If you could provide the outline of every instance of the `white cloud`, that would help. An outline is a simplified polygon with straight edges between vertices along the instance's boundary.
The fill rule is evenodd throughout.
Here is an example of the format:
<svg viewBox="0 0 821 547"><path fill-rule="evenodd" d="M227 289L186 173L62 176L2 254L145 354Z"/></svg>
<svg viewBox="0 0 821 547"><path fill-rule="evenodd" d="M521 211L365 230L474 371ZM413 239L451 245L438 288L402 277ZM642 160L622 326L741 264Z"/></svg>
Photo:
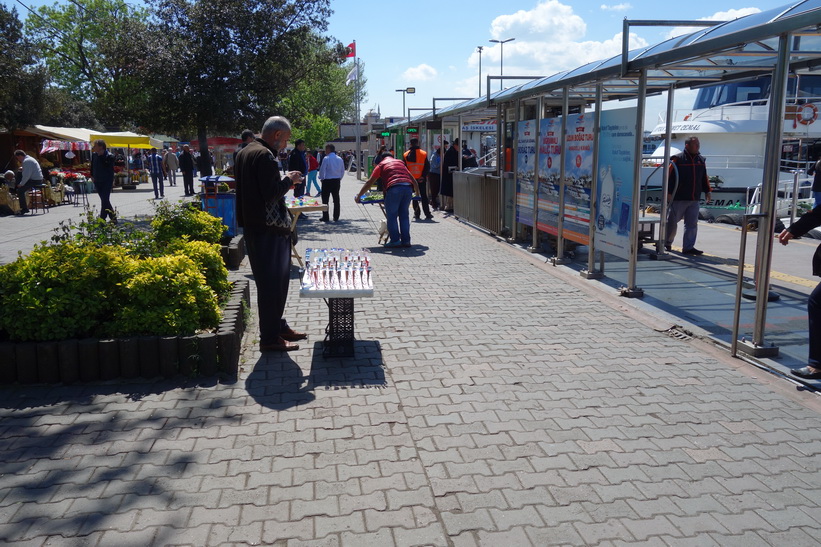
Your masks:
<svg viewBox="0 0 821 547"><path fill-rule="evenodd" d="M729 21L749 15L761 12L760 8L751 7L746 8L734 9L717 12L710 16L697 19L698 20L721 21ZM672 38L694 32L698 30L698 27L674 27L667 33L666 38Z"/></svg>
<svg viewBox="0 0 821 547"><path fill-rule="evenodd" d="M619 4L609 5L603 4L599 7L603 11L626 11L632 9L632 5L628 3L621 3Z"/></svg>
<svg viewBox="0 0 821 547"><path fill-rule="evenodd" d="M548 33L552 40L563 41L583 36L586 32L586 24L580 16L573 14L573 7L562 4L557 0L547 0L539 3L531 11L520 10L513 14L497 16L491 23L491 37L502 40L512 37L526 41L534 37L543 37ZM498 55L499 45L489 48L491 55Z"/></svg>
<svg viewBox="0 0 821 547"><path fill-rule="evenodd" d="M402 75L403 80L416 82L433 80L438 74L435 68L423 63L415 67L411 67L405 70Z"/></svg>

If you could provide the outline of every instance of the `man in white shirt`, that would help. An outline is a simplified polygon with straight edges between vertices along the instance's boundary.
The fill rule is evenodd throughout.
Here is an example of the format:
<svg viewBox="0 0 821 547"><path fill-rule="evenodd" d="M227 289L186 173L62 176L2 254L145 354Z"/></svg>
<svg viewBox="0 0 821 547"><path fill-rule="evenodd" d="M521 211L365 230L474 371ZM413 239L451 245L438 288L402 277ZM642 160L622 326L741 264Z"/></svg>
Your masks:
<svg viewBox="0 0 821 547"><path fill-rule="evenodd" d="M319 177L322 183L321 192L322 204L328 204L330 196L333 196L333 218L335 222L339 220L340 212L340 202L339 193L342 179L345 172L344 163L342 159L336 155L334 144L327 144L325 148L325 156L320 167L319 173ZM329 213L325 211L321 219L324 222L329 222Z"/></svg>
<svg viewBox="0 0 821 547"><path fill-rule="evenodd" d="M43 184L43 178L42 169L36 159L28 155L22 150L16 150L14 154L16 159L22 165L22 178L16 190L20 206L20 210L16 215L21 216L27 214L29 211L26 200L26 193L30 188Z"/></svg>

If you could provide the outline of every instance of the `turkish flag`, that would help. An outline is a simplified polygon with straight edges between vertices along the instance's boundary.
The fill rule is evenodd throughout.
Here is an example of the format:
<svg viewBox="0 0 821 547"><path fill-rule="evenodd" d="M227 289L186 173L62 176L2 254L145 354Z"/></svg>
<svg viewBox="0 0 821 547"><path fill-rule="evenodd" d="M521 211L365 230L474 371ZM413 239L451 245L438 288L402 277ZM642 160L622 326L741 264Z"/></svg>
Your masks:
<svg viewBox="0 0 821 547"><path fill-rule="evenodd" d="M352 43L348 45L346 49L347 49L348 53L345 58L355 57L356 55L356 46L355 42L352 42Z"/></svg>

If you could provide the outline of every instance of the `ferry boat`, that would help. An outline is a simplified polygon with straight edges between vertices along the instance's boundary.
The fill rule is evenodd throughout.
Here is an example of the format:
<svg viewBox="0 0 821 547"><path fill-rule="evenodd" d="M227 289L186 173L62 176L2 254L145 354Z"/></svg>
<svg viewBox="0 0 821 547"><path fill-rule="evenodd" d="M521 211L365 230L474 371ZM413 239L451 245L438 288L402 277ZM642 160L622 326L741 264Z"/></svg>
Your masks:
<svg viewBox="0 0 821 547"><path fill-rule="evenodd" d="M692 109L675 112L672 126L671 153L675 154L684 149L684 141L691 136L698 136L713 190L711 204L701 203L703 219L739 223L744 212L755 213L759 210L766 141L771 75L762 76L712 84L699 89ZM809 208L811 179L807 174L809 167L821 157L821 123L818 119L821 102L821 73L799 73L789 75L783 134L777 212L779 217L789 216L792 208L796 176L799 190L795 196L799 210ZM643 156L641 185L644 205L659 205L661 200L662 166L666 149L663 141L652 154ZM665 137L666 123L660 123L651 131L650 138Z"/></svg>

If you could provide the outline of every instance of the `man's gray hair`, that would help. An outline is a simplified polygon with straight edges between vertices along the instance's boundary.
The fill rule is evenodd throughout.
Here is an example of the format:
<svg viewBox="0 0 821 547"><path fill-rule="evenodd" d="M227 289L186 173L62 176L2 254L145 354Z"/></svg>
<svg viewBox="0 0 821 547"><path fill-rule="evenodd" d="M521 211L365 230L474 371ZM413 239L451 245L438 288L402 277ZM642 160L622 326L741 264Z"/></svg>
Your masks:
<svg viewBox="0 0 821 547"><path fill-rule="evenodd" d="M261 134L263 138L267 135L272 135L278 131L291 131L291 126L289 120L281 116L273 116L268 118L262 127Z"/></svg>

